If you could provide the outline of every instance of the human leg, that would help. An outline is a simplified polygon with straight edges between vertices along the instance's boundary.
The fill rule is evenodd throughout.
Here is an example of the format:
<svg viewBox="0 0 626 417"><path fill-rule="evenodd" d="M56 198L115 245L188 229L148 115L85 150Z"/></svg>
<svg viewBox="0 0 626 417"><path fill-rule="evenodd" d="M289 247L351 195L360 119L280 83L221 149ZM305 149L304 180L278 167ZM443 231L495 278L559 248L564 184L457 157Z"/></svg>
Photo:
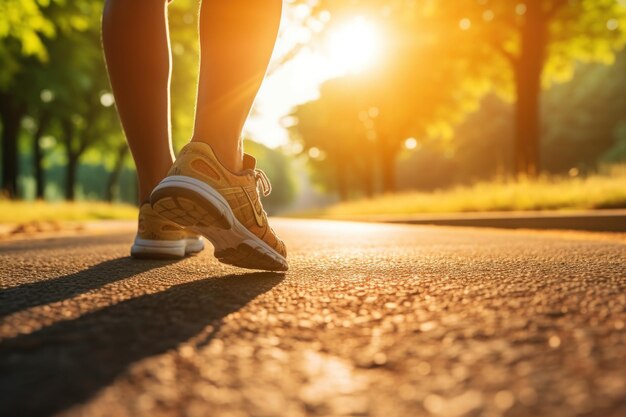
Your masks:
<svg viewBox="0 0 626 417"><path fill-rule="evenodd" d="M139 197L141 202L147 201L151 191L167 173L173 161L170 133L170 119L169 86L171 63L166 9L167 5L166 0L106 0L102 22L102 37L107 67L120 118L136 165L139 182Z"/></svg>
<svg viewBox="0 0 626 417"><path fill-rule="evenodd" d="M234 173L242 170L243 154L241 132L257 92L262 82L272 53L280 22L282 4L282 0L212 0L202 2L200 13L200 28L201 60L194 133L192 140L209 144L222 164Z"/></svg>

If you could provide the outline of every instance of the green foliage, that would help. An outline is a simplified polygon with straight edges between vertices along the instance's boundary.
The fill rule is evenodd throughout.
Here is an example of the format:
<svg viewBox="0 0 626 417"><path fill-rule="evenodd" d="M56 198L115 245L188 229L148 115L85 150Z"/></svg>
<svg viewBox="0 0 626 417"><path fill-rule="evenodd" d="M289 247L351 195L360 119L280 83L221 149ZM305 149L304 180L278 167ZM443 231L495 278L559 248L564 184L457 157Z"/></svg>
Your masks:
<svg viewBox="0 0 626 417"><path fill-rule="evenodd" d="M613 65L609 66L598 63L578 64L571 82L554 86L544 93L542 111L544 116L543 133L544 167L551 172L565 172L574 167L582 172L596 169L598 162L620 162L620 127L626 123L626 49L618 54Z"/></svg>
<svg viewBox="0 0 626 417"><path fill-rule="evenodd" d="M3 0L0 4L0 59L3 63L3 67L0 73L0 89L9 89L13 78L30 65L34 61L27 59L32 57L43 63L51 61L46 41L53 39L61 34L69 35L73 33L86 31L99 25L98 13L101 3L97 1L77 0Z"/></svg>
<svg viewBox="0 0 626 417"><path fill-rule="evenodd" d="M414 136L429 147L422 152L420 165L412 169L429 172L427 181L421 174L408 181L415 186L432 186L437 183L433 170L435 166L458 171L454 174L445 173L443 183L453 177L463 182L488 172L492 175L511 172L511 160L517 170L532 174L538 165L536 150L557 146L565 150L558 166L549 157L543 158L548 169L561 172L575 165L574 157L592 168L606 146L598 145L585 157L571 142L589 129L581 128L582 120L610 129L624 107L607 105L607 111L600 116L593 110L600 102L586 103L577 84L567 84L566 90L579 91L580 100L574 102L556 89L549 94L547 106L553 108L543 130L543 145L538 145L540 132L539 81L548 88L571 80L578 63L599 62L609 66L626 43L626 3L620 0L540 0L529 2L459 0L454 2L441 0L419 2L364 0L349 2L328 0L318 2L313 14L329 10L335 19L356 11L384 23L391 47L381 59L385 68L378 74L368 74L359 82L350 77L327 83L326 90L322 87L318 106L308 103L298 108L294 114L301 124L293 129L297 140L304 144L305 151L313 146L328 152L325 161L313 161L312 166L321 172L317 176L331 186L339 182L327 173L347 169L360 175L349 156L367 154L368 146L363 125L343 120L374 105L380 115L372 123L375 156L382 166L387 153L395 156L405 137ZM456 147L448 143L454 128L479 106L481 96L491 91L516 104L513 113L507 110L491 116L510 119L504 125L499 119L494 123L515 137L515 146L508 142L499 143L489 116L456 130ZM607 102L615 103L617 94L623 96L623 83L617 86L611 80L624 79L617 68L611 75L591 81L582 88L603 88ZM456 150L460 153L474 155L459 164L451 154ZM609 145L615 135L603 132L597 140ZM352 85L358 84L339 101L335 96ZM489 152L497 155L486 164L485 157ZM613 160L621 147L605 157ZM587 116L575 110L575 106L585 109ZM461 168L471 159L473 168ZM353 189L359 187L355 181L349 181ZM469 129L472 133L463 135Z"/></svg>
<svg viewBox="0 0 626 417"><path fill-rule="evenodd" d="M98 201L107 199L107 188L113 166L103 159L112 158L113 156L108 149L98 150L94 148L88 157L82 158L77 168L78 182L76 186L76 201ZM65 193L67 171L66 167L67 163L65 153L60 149L53 149L46 154L44 198L48 202L59 202L65 199ZM121 170L118 181L114 184L113 197L111 201L120 203L137 204L137 182L135 168L126 164ZM32 166L33 162L31 150L26 148L21 153L20 158L22 169L20 173L19 182L21 190L21 198L27 201L35 200L35 184ZM130 164L130 158L126 159Z"/></svg>
<svg viewBox="0 0 626 417"><path fill-rule="evenodd" d="M271 149L257 142L246 140L244 144L246 152L254 156L257 160L257 167L263 170L267 175L272 185L272 191L270 195L263 199L263 205L270 215L280 213L280 210L289 205L294 199L297 191L296 186L296 181L291 161L285 155L279 151Z"/></svg>
<svg viewBox="0 0 626 417"><path fill-rule="evenodd" d="M467 112L476 108L479 99L486 89L482 70L469 65L467 61L448 59L451 52L459 54L456 39L441 35L437 26L432 26L432 11L430 6L423 4L415 7L397 8L389 12L373 12L384 22L387 48L374 70L358 75L350 75L326 82L320 89L320 96L317 101L299 106L293 113L298 122L293 130L305 151L315 148L322 150L326 158L312 162L327 174L318 176L339 192L343 199L356 194L349 190L360 189L362 194L372 195L379 182L385 192L395 189L394 161L408 137L450 139L453 125L461 120ZM433 28L429 34L423 28Z"/></svg>
<svg viewBox="0 0 626 417"><path fill-rule="evenodd" d="M42 60L47 60L47 51L39 35L50 37L55 35L56 29L53 23L45 16L41 6L48 6L50 1L40 0L4 0L0 5L0 16L4 16L0 21L0 39L7 38L12 38L16 40L21 47L21 53L28 56L33 55Z"/></svg>
<svg viewBox="0 0 626 417"><path fill-rule="evenodd" d="M609 66L599 63L578 64L570 82L554 85L542 93L542 165L547 173L566 174L570 172L581 174L597 171L602 164L626 162L626 94L626 50L618 54L614 64ZM404 152L399 161L398 168L399 188L429 190L511 176L513 172L512 146L513 142L512 104L491 93L483 99L478 111L469 115L454 131L454 140L448 143L434 140L421 140L417 149Z"/></svg>
<svg viewBox="0 0 626 417"><path fill-rule="evenodd" d="M511 104L503 101L494 94L489 94L481 101L479 110L467 116L465 120L454 128L454 140L447 142L428 138L418 141L416 149L406 150L401 154L398 163L398 188L402 190L417 189L426 191L451 187L457 184L466 184L509 176L513 171L512 145L513 141L512 109Z"/></svg>
<svg viewBox="0 0 626 417"><path fill-rule="evenodd" d="M370 119L368 111L372 104L358 99L352 94L358 94L362 89L358 81L354 83L352 78L330 80L322 86L320 99L299 106L293 114L297 120L297 124L293 128L293 133L301 139L304 152L313 153L312 163L319 168L320 175L316 178L318 182L326 183L330 189L337 190L345 198L350 189L358 189L360 186L358 174L372 167L363 166L368 157L372 155L372 140L368 139L366 127L363 122Z"/></svg>
<svg viewBox="0 0 626 417"><path fill-rule="evenodd" d="M520 62L524 38L523 30L526 24L539 29L543 19L547 25L546 50L542 74L544 88L554 83L569 81L573 75L576 62L588 62L597 61L607 64L613 63L615 52L626 46L626 5L623 1L609 0L535 0L527 2L461 0L450 7L450 2L437 1L433 14L438 26L443 26L464 48L460 51L468 58L480 56L483 60L480 65L493 68L492 78L496 76L495 72L504 70L510 74L505 78L499 77L501 92L511 97L513 92L512 71L526 71L525 62ZM536 15L531 13L535 3L539 10ZM514 65L523 65L516 69Z"/></svg>

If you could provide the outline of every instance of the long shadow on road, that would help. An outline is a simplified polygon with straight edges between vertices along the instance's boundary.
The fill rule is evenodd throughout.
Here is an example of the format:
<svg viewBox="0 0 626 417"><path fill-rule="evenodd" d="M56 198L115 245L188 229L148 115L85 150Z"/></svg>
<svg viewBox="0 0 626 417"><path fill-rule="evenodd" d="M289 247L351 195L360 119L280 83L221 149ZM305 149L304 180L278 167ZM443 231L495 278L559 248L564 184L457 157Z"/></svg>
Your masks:
<svg viewBox="0 0 626 417"><path fill-rule="evenodd" d="M283 274L258 272L239 275L207 278L174 286L163 292L137 297L85 315L74 320L60 322L30 334L8 339L0 345L0 415L38 416L50 415L87 400L109 384L132 364L144 358L160 354L202 332L210 324L214 329L202 343L208 343L219 327L224 317L240 309L257 296L269 290L283 280Z"/></svg>
<svg viewBox="0 0 626 417"><path fill-rule="evenodd" d="M177 261L155 260L135 260L129 257L124 257L106 261L84 270L75 273L46 280L25 284L11 288L0 290L0 319L13 313L33 307L67 299L114 282L157 268L163 267Z"/></svg>

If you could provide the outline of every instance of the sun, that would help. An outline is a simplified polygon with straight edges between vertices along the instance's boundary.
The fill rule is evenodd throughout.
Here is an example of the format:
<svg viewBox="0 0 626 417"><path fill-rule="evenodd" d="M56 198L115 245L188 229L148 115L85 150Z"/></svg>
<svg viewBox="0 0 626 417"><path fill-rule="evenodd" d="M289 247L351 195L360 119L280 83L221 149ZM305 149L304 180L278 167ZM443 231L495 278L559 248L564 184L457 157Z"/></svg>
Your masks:
<svg viewBox="0 0 626 417"><path fill-rule="evenodd" d="M359 16L341 24L331 31L327 39L327 53L328 63L332 71L340 75L362 72L372 65L380 53L381 45L381 37L378 28L374 24L363 17Z"/></svg>

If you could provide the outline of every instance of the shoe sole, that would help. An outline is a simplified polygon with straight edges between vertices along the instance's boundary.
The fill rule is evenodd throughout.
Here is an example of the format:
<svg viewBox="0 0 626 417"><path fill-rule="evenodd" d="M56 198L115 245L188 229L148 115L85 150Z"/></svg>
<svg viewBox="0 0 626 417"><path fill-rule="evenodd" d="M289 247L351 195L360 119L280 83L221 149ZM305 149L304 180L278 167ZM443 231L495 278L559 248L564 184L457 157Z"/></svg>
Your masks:
<svg viewBox="0 0 626 417"><path fill-rule="evenodd" d="M152 207L158 214L180 226L206 237L215 246L215 257L222 263L248 269L256 269L272 271L285 271L289 268L286 259L261 239L255 235L239 222L226 200L217 191L207 184L194 178L185 176L168 176L153 191L150 198Z"/></svg>
<svg viewBox="0 0 626 417"><path fill-rule="evenodd" d="M143 239L137 236L131 248L131 256L135 258L146 259L178 259L190 255L196 254L204 249L204 243L201 238L194 238L175 240L161 240Z"/></svg>

